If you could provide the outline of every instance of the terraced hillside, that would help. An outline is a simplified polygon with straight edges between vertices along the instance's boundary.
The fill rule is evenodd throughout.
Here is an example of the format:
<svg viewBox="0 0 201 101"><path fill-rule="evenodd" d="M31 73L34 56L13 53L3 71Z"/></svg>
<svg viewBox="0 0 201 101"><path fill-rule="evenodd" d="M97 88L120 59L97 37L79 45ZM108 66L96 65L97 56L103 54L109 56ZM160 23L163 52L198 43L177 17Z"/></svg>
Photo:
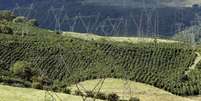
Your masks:
<svg viewBox="0 0 201 101"><path fill-rule="evenodd" d="M145 83L161 88L165 89L173 93L181 95L186 94L193 95L196 89L188 89L188 87L196 87L200 85L195 83L190 80L183 80L182 76L185 76L184 72L192 65L196 55L193 50L186 48L183 46L178 44L162 43L155 44L153 43L146 43L132 44L112 42L100 42L88 41L71 37L66 37L54 36L56 40L48 39L44 39L37 40L37 37L33 37L29 36L22 39L18 37L11 37L9 38L2 37L0 45L1 61L1 71L7 71L16 61L27 61L32 64L33 68L42 74L46 75L55 81L57 79L66 83L70 84L86 80L106 77L117 78L123 78ZM184 93L183 89L186 90Z"/></svg>
<svg viewBox="0 0 201 101"><path fill-rule="evenodd" d="M194 62L196 58L195 50L189 46L182 43L165 43L167 42L161 43L156 40L152 42L146 42L134 43L114 41L102 39L103 40L86 40L78 37L68 36L63 36L57 32L50 32L46 29L42 29L23 23L8 22L1 25L3 26L9 26L13 30L13 34L7 33L3 30L0 35L0 82L6 84L17 83L17 87L22 84L27 87L31 87L31 83L34 84L34 79L33 81L34 73L30 75L27 69L22 69L22 72L28 73L29 78L26 76L20 74L23 78L14 75L12 69L17 66L22 67L27 64L38 76L45 76L52 81L58 82L67 85L74 84L86 80L102 78L116 78L127 79L152 85L178 95L197 95L201 93L201 82L200 78L201 74L199 74L200 70L186 74L185 73ZM25 28L25 31L21 30Z"/></svg>

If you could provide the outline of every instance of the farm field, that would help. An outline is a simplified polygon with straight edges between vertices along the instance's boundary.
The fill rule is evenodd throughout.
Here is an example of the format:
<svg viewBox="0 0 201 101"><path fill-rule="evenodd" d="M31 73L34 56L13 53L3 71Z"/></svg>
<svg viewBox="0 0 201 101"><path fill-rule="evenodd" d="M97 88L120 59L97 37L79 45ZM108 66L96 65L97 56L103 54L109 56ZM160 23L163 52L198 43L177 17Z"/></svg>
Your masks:
<svg viewBox="0 0 201 101"><path fill-rule="evenodd" d="M83 96L88 96L86 91L92 90L95 86L99 87L100 92L102 92L109 98L108 96L113 93L117 94L121 100L127 101L133 96L138 98L142 101L199 101L201 93L201 49L199 44L194 44L187 41L179 41L175 39L165 39L158 37L132 37L100 36L88 33L64 32L54 31L37 27L34 22L35 20L27 19L23 17L17 17L8 12L4 12L7 16L11 14L9 19L0 20L0 85L0 98L6 101L13 101L15 98L24 101L34 100L43 101L52 97L50 96L58 98L55 100L74 101L81 101ZM58 93L47 93L45 90L53 91ZM107 78L102 82L102 86L98 85L102 79ZM97 95L89 95L88 95L97 99ZM80 90L82 92L77 92L76 90Z"/></svg>

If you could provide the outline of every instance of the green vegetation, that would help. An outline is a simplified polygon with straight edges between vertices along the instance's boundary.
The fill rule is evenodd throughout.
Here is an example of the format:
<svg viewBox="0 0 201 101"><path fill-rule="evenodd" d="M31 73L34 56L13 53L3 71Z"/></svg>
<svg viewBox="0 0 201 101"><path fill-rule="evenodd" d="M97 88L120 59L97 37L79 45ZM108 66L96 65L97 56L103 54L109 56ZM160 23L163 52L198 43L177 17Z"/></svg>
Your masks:
<svg viewBox="0 0 201 101"><path fill-rule="evenodd" d="M13 32L12 28L9 27L5 25L0 25L0 33L11 34L13 34Z"/></svg>
<svg viewBox="0 0 201 101"><path fill-rule="evenodd" d="M87 91L85 92L87 97L92 97L93 98L95 93L91 91Z"/></svg>
<svg viewBox="0 0 201 101"><path fill-rule="evenodd" d="M30 25L34 26L38 26L38 21L35 19L30 19L29 21Z"/></svg>
<svg viewBox="0 0 201 101"><path fill-rule="evenodd" d="M26 61L18 61L10 68L12 72L16 75L23 74L24 71L25 73L26 69L30 68L29 62L28 64Z"/></svg>
<svg viewBox="0 0 201 101"><path fill-rule="evenodd" d="M107 99L107 95L101 92L98 92L95 97L97 99L101 99L106 100Z"/></svg>
<svg viewBox="0 0 201 101"><path fill-rule="evenodd" d="M177 42L164 42L160 43L154 42L141 42L133 44L133 43L108 40L87 40L71 36L63 36L55 32L51 32L45 29L41 29L26 22L17 23L12 21L7 21L5 25L9 26L13 30L14 34L12 35L5 33L0 34L0 81L6 84L14 85L19 84L26 85L26 87L31 87L41 89L46 89L60 92L64 92L67 86L86 80L104 78L118 78L130 80L145 83L165 90L178 95L196 95L201 94L201 78L198 78L201 74L192 71L187 76L185 73L193 63L196 57L195 50L186 44ZM31 71L34 71L33 76ZM24 76L29 75L31 76Z"/></svg>
<svg viewBox="0 0 201 101"><path fill-rule="evenodd" d="M79 90L75 90L74 93L74 95L85 97L90 98L103 100L112 101L119 101L119 96L118 95L114 93L106 94L102 92L96 92L89 90L83 92ZM126 99L125 101L127 101Z"/></svg>
<svg viewBox="0 0 201 101"><path fill-rule="evenodd" d="M14 19L13 20L14 23L25 23L29 20L28 19L22 16L19 16Z"/></svg>
<svg viewBox="0 0 201 101"><path fill-rule="evenodd" d="M11 12L6 10L4 10L0 12L0 21L4 21L4 20L8 21L12 21L16 16Z"/></svg>
<svg viewBox="0 0 201 101"><path fill-rule="evenodd" d="M119 96L117 94L113 93L111 93L112 94L109 94L107 99L109 100L107 101L119 101Z"/></svg>
<svg viewBox="0 0 201 101"><path fill-rule="evenodd" d="M69 85L78 82L86 80L100 78L104 77L123 78L134 80L156 86L156 87L163 88L173 93L178 94L186 94L186 92L178 92L173 89L172 86L178 86L179 90L186 89L185 84L191 85L190 81L183 82L179 79L188 68L188 67L192 65L196 55L195 55L193 50L184 47L179 45L163 43L156 45L151 43L142 44L144 43L137 44L111 43L97 42L87 41L79 39L67 37L62 38L58 36L58 39L52 40L47 38L45 41L39 40L34 40L34 37L27 37L20 40L16 39L6 39L4 38L1 42L1 50L2 56L1 60L3 63L7 63L6 66L5 71L10 68L12 63L19 60L25 60L31 63L33 69L39 73L44 75L54 80L58 80Z"/></svg>
<svg viewBox="0 0 201 101"><path fill-rule="evenodd" d="M136 97L132 97L128 100L131 101L140 101L140 99Z"/></svg>
<svg viewBox="0 0 201 101"><path fill-rule="evenodd" d="M80 96L84 96L84 93L82 91L76 90L75 93L75 95Z"/></svg>

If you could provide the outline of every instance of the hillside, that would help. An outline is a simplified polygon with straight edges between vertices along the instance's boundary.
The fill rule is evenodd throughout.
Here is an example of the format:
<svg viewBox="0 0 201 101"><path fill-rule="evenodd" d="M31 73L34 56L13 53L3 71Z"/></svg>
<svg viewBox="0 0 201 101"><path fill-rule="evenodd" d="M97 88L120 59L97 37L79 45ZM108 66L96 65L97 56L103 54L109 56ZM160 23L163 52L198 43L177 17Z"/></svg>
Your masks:
<svg viewBox="0 0 201 101"><path fill-rule="evenodd" d="M159 39L152 41L145 41L140 38L114 37L104 37L93 35L89 35L83 36L82 34L74 33L65 33L53 32L46 29L38 28L32 19L28 19L11 16L5 18L11 18L2 20L0 24L0 82L9 85L23 87L31 87L39 89L50 89L54 91L59 91L63 92L68 86L83 81L104 78L114 78L131 80L151 85L165 90L177 95L199 95L201 90L200 86L201 84L201 70L197 66L187 74L186 73L194 63L197 56L196 52L200 52L199 47L192 47L188 44L180 42L171 42L171 40ZM138 42L134 41L137 39L142 40ZM148 40L152 38L144 38Z"/></svg>
<svg viewBox="0 0 201 101"><path fill-rule="evenodd" d="M158 43L158 45L151 43L139 43L134 45L130 44L122 43L110 43L100 42L86 41L79 39L67 37L62 38L60 37L54 40L50 39L46 39L46 41L38 40L31 37L27 37L24 39L19 40L16 36L14 39L9 39L3 38L1 41L1 57L2 65L7 67L3 67L3 71L8 71L12 64L18 61L26 61L31 63L34 68L38 72L48 76L54 80L57 79L66 82L71 83L89 79L93 79L103 77L127 78L141 82L147 83L161 88L165 87L165 88L173 93L180 94L184 94L184 92L176 92L171 89L171 85L165 85L169 83L173 83L176 87L179 84L175 82L191 84L190 82L183 82L180 78L185 70L192 64L195 58L196 54L192 50L186 49L181 45L177 45L165 43ZM190 96L192 94L189 92Z"/></svg>

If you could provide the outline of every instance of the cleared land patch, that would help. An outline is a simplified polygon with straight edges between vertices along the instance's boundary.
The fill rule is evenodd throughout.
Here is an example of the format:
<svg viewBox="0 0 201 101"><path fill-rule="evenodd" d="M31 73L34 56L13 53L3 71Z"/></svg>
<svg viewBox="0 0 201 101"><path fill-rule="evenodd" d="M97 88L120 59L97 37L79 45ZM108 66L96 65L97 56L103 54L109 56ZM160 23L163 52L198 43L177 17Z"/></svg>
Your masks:
<svg viewBox="0 0 201 101"><path fill-rule="evenodd" d="M177 43L178 41L171 40L165 39L156 39L156 40L153 38L144 38L140 37L142 38L138 37L110 37L100 36L88 33L84 33L80 34L82 33L68 32L63 32L63 36L71 36L77 38L79 38L87 40L104 40L116 42L124 42L133 43L137 43L144 42L142 43L146 42L148 43L156 41L158 42L165 43Z"/></svg>
<svg viewBox="0 0 201 101"><path fill-rule="evenodd" d="M107 94L110 93L117 93L120 97L121 95L121 99L128 99L132 96L135 96L140 98L140 101L195 101L190 99L174 95L170 93L152 86L141 83L130 81L123 80L119 79L115 79L109 78L107 79L106 79L104 83L100 92L103 92ZM89 81L85 81L78 84L79 88L83 91L88 90L92 90L99 81L100 80L87 80ZM77 90L77 87L74 85L70 87L72 90L73 91Z"/></svg>

